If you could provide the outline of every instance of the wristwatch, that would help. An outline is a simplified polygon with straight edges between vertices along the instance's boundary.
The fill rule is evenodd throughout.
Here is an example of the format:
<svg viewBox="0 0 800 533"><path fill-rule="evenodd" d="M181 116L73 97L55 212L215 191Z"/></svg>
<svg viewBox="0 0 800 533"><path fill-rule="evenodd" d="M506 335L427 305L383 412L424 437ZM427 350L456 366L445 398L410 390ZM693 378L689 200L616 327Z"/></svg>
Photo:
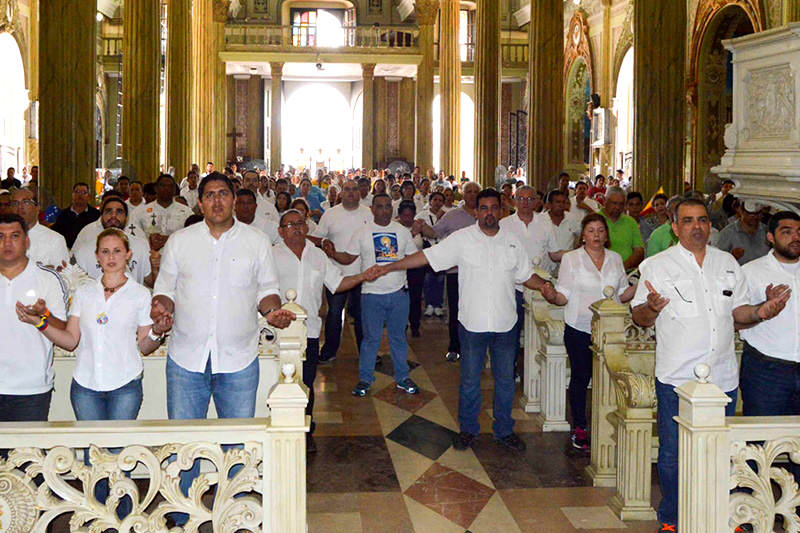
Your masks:
<svg viewBox="0 0 800 533"><path fill-rule="evenodd" d="M153 330L152 327L148 334L148 337L153 341L159 343L163 342L165 335L164 333L160 336L155 335Z"/></svg>

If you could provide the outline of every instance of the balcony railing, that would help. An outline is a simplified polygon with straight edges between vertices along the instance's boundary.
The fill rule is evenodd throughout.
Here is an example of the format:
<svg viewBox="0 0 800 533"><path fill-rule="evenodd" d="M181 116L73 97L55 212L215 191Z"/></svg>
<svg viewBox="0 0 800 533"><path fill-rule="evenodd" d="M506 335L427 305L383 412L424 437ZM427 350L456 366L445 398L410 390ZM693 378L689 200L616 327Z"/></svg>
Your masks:
<svg viewBox="0 0 800 533"><path fill-rule="evenodd" d="M527 65L529 54L529 45L526 43L501 43L501 51L502 63L507 66L516 65ZM460 55L462 62L470 63L474 62L476 53L475 48L475 43L463 43L459 45ZM440 57L440 50L439 43L435 43L435 60L438 61Z"/></svg>
<svg viewBox="0 0 800 533"><path fill-rule="evenodd" d="M417 51L418 28L405 26L366 26L346 27L333 34L323 35L313 26L246 25L226 25L226 45L233 48L262 47L333 48L381 48Z"/></svg>
<svg viewBox="0 0 800 533"><path fill-rule="evenodd" d="M102 56L118 56L122 55L123 43L123 37L102 37Z"/></svg>

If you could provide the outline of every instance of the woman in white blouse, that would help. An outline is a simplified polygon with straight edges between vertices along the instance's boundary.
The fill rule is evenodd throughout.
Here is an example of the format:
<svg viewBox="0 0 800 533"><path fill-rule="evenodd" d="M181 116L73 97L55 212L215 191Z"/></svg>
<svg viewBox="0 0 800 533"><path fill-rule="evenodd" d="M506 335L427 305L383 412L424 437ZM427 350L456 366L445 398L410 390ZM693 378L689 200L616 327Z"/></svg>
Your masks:
<svg viewBox="0 0 800 533"><path fill-rule="evenodd" d="M77 288L68 313L69 317L64 331L48 326L45 318L25 313L23 308L17 307L20 320L34 325L51 341L66 350L76 350L76 365L70 392L71 403L77 420L136 420L142 401L142 378L143 366L140 352L146 354L152 353L160 346L164 335L171 327L171 317L166 317L155 325L150 318L150 292L127 275L126 266L132 254L126 233L110 227L99 234L96 243L96 256L103 272L102 278Z"/></svg>
<svg viewBox="0 0 800 533"><path fill-rule="evenodd" d="M633 299L636 287L629 285L622 259L618 253L608 249L610 245L608 229L605 219L600 214L590 214L583 218L580 235L581 247L563 254L559 275L555 288L543 289L542 294L553 304L566 305L564 342L570 362L571 374L568 392L573 422L571 440L574 447L584 450L589 450L586 414L586 391L592 375L591 330L592 313L589 306L596 301L604 299L603 289L611 285L622 304Z"/></svg>

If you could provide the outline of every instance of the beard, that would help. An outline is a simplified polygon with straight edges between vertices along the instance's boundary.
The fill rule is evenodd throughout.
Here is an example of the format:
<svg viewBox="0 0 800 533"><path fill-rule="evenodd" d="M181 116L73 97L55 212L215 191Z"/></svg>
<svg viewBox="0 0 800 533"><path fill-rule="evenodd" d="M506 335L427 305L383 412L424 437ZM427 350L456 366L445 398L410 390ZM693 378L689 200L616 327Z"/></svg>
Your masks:
<svg viewBox="0 0 800 533"><path fill-rule="evenodd" d="M792 261L800 258L800 246L795 246L793 250L791 243L785 247L776 242L775 243L775 253L783 257Z"/></svg>

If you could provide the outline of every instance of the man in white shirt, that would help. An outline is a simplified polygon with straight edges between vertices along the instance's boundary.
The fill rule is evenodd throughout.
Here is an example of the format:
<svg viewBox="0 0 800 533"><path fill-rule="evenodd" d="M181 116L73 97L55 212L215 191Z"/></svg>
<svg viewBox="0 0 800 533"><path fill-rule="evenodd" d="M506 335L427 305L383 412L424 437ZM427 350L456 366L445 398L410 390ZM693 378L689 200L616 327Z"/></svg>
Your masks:
<svg viewBox="0 0 800 533"><path fill-rule="evenodd" d="M143 195L143 187L141 183L137 181L135 181L130 184L129 191L129 196L126 200L126 204L128 205L128 209L129 215L138 207L144 202Z"/></svg>
<svg viewBox="0 0 800 533"><path fill-rule="evenodd" d="M425 316L429 317L434 315L438 317L444 317L443 309L444 285L445 274L434 272L428 268L426 270L424 284L424 298L426 305ZM444 216L446 212L443 208L444 202L444 195L440 192L433 192L429 197L428 207L421 212L417 212L415 219L424 221L422 222L431 228ZM427 248L439 242L438 238L429 238L423 237L423 248Z"/></svg>
<svg viewBox="0 0 800 533"><path fill-rule="evenodd" d="M27 234L30 241L30 247L27 254L33 263L40 263L49 267L61 268L67 265L69 255L65 239L62 235L38 223L39 209L38 203L32 191L25 189L16 189L12 196L11 206L15 208L16 213L22 217L27 226Z"/></svg>
<svg viewBox="0 0 800 533"><path fill-rule="evenodd" d="M242 222L258 229L264 233L272 245L276 244L280 239L278 231L278 224L257 214L257 205L256 196L251 190L242 188L236 192L235 207L234 207L236 219Z"/></svg>
<svg viewBox="0 0 800 533"><path fill-rule="evenodd" d="M396 386L410 394L418 394L418 386L410 379L407 358L408 347L405 332L409 316L409 296L405 271L399 271L373 281L365 281L362 286L362 324L364 335L360 348L359 371L359 381L352 392L354 396L365 397L375 379L374 372L378 350L385 325L389 342ZM361 269L367 269L375 265L391 264L417 252L417 248L409 230L396 221L392 220L392 202L387 194L378 194L373 197L372 211L374 219L371 223L360 228L354 235L344 254L344 261L361 258Z"/></svg>
<svg viewBox="0 0 800 533"><path fill-rule="evenodd" d="M599 204L587 196L589 187L585 182L580 181L575 184L575 195L570 198L570 206L569 211L570 215L578 219L579 223L587 215L595 212L599 212L601 208Z"/></svg>
<svg viewBox="0 0 800 533"><path fill-rule="evenodd" d="M740 382L744 416L765 416L800 415L800 405L797 400L800 389L797 377L800 370L800 311L796 294L800 293L800 216L793 212L784 211L771 216L766 239L773 245L773 250L766 255L745 264L742 268L749 290L751 304L758 304L775 292L792 291L786 309L776 317L739 332L744 344L741 360L741 377Z"/></svg>
<svg viewBox="0 0 800 533"><path fill-rule="evenodd" d="M187 202L187 206L193 211L197 211L198 197L198 190L199 178L197 174L194 170L190 170L187 174L185 182L181 187L180 192L181 196L185 198Z"/></svg>
<svg viewBox="0 0 800 533"><path fill-rule="evenodd" d="M546 210L537 217L535 223L537 236L543 236L545 240L541 256L542 260L541 264L543 268L551 273L556 274L558 266L557 262L560 257L559 252L569 251L575 248L576 240L580 234L581 222L577 217L568 216L566 209L568 205L568 199L562 191L554 190L547 195Z"/></svg>
<svg viewBox="0 0 800 533"><path fill-rule="evenodd" d="M64 328L66 317L66 293L60 279L54 270L36 264L26 256L29 243L24 219L16 214L0 214L0 301L4 302L0 307L0 335L3 340L0 344L0 422L35 421L47 421L53 384L52 345L35 327L20 320L22 306L28 311L47 316L47 321L43 320L41 329L52 327ZM44 307L45 300L51 306L49 310Z"/></svg>
<svg viewBox="0 0 800 533"><path fill-rule="evenodd" d="M95 255L97 244L97 237L104 229L115 228L125 231L128 236L132 254L128 269L132 276L138 283L151 287L157 275L158 264L160 255L157 251L151 254L148 242L142 238L127 232L126 227L128 213L126 204L119 196L106 196L101 206L101 218L83 228L79 234L72 248L71 253L78 265L93 279L99 279L103 273Z"/></svg>
<svg viewBox="0 0 800 533"><path fill-rule="evenodd" d="M342 292L349 290L363 281L362 273L344 277L339 269L324 253L307 240L308 226L305 218L298 210L287 210L281 217L279 231L281 239L273 248L273 254L278 274L281 299L286 302L286 292L291 289L296 291L297 296L296 303L307 311L307 334L306 357L303 363L303 382L308 387L309 399L306 409L306 414L312 416L314 401L314 384L317 368L319 352L319 338L322 322L319 313L322 302L323 286L333 293ZM312 453L316 449L312 436L315 426L312 418L311 428L307 436L307 451Z"/></svg>
<svg viewBox="0 0 800 533"><path fill-rule="evenodd" d="M192 213L188 207L174 201L175 191L175 181L169 174L161 174L156 183L156 200L139 207L131 215L131 222L135 227L133 234L143 237L148 237L151 249L156 250L161 250L171 234L184 227L185 221Z"/></svg>
<svg viewBox="0 0 800 533"><path fill-rule="evenodd" d="M363 206L369 209L372 205L372 201L373 197L371 193L371 182L370 178L366 177L362 177L357 180L357 182L360 198L359 202L361 206Z"/></svg>
<svg viewBox="0 0 800 533"><path fill-rule="evenodd" d="M678 204L673 229L679 240L678 244L644 261L640 266L641 277L632 304L634 321L642 327L656 326L656 362L655 366L659 443L658 469L662 498L658 511L659 522L676 528L678 509L678 425L672 418L678 414L678 398L674 388L694 379L694 367L701 362L711 367L711 378L732 400L725 410L728 416L734 415L738 383L738 371L734 350L734 324L745 326L774 318L783 309L790 295L788 291L776 294L760 305L750 305L747 285L740 267L732 255L707 245L711 225L706 207L701 200L687 199Z"/></svg>
<svg viewBox="0 0 800 533"><path fill-rule="evenodd" d="M373 267L373 271L365 271L365 276L379 275L429 264L436 272L458 265L459 289L458 317L461 342L461 378L459 392L459 421L461 432L454 440L453 445L458 450L465 450L473 444L480 429L478 418L481 407L481 388L480 379L488 349L491 354L491 365L494 378L493 427L495 439L509 449L523 451L527 446L513 431L514 421L511 415L515 384L514 373L516 324L515 283L521 283L532 289L541 289L546 282L536 275L519 239L512 232L500 228L501 201L500 194L493 189L485 189L477 195L477 215L478 223L457 231L438 244L395 263Z"/></svg>
<svg viewBox="0 0 800 533"><path fill-rule="evenodd" d="M334 256L338 250L345 250L349 245L353 235L362 227L372 223L373 215L369 209L359 204L360 198L358 185L355 181L349 180L343 184L341 193L342 203L328 210L323 214L313 235L307 238L317 245L322 247L326 254L336 260ZM343 311L346 304L348 314L355 320L354 328L357 344L359 348L363 337L362 330L361 303L361 286L357 285L348 291L336 294L326 289L326 297L328 309L325 325L325 340L320 353L320 362L324 363L335 359L340 344L343 321ZM347 265L339 264L343 274L347 276L357 274L362 272L360 259L356 260Z"/></svg>
<svg viewBox="0 0 800 533"><path fill-rule="evenodd" d="M275 203L275 196L270 194L268 177L264 177L260 179L257 172L253 170L246 170L243 175L243 188L253 192L257 203L256 216L270 221L274 223L276 228L279 216Z"/></svg>

